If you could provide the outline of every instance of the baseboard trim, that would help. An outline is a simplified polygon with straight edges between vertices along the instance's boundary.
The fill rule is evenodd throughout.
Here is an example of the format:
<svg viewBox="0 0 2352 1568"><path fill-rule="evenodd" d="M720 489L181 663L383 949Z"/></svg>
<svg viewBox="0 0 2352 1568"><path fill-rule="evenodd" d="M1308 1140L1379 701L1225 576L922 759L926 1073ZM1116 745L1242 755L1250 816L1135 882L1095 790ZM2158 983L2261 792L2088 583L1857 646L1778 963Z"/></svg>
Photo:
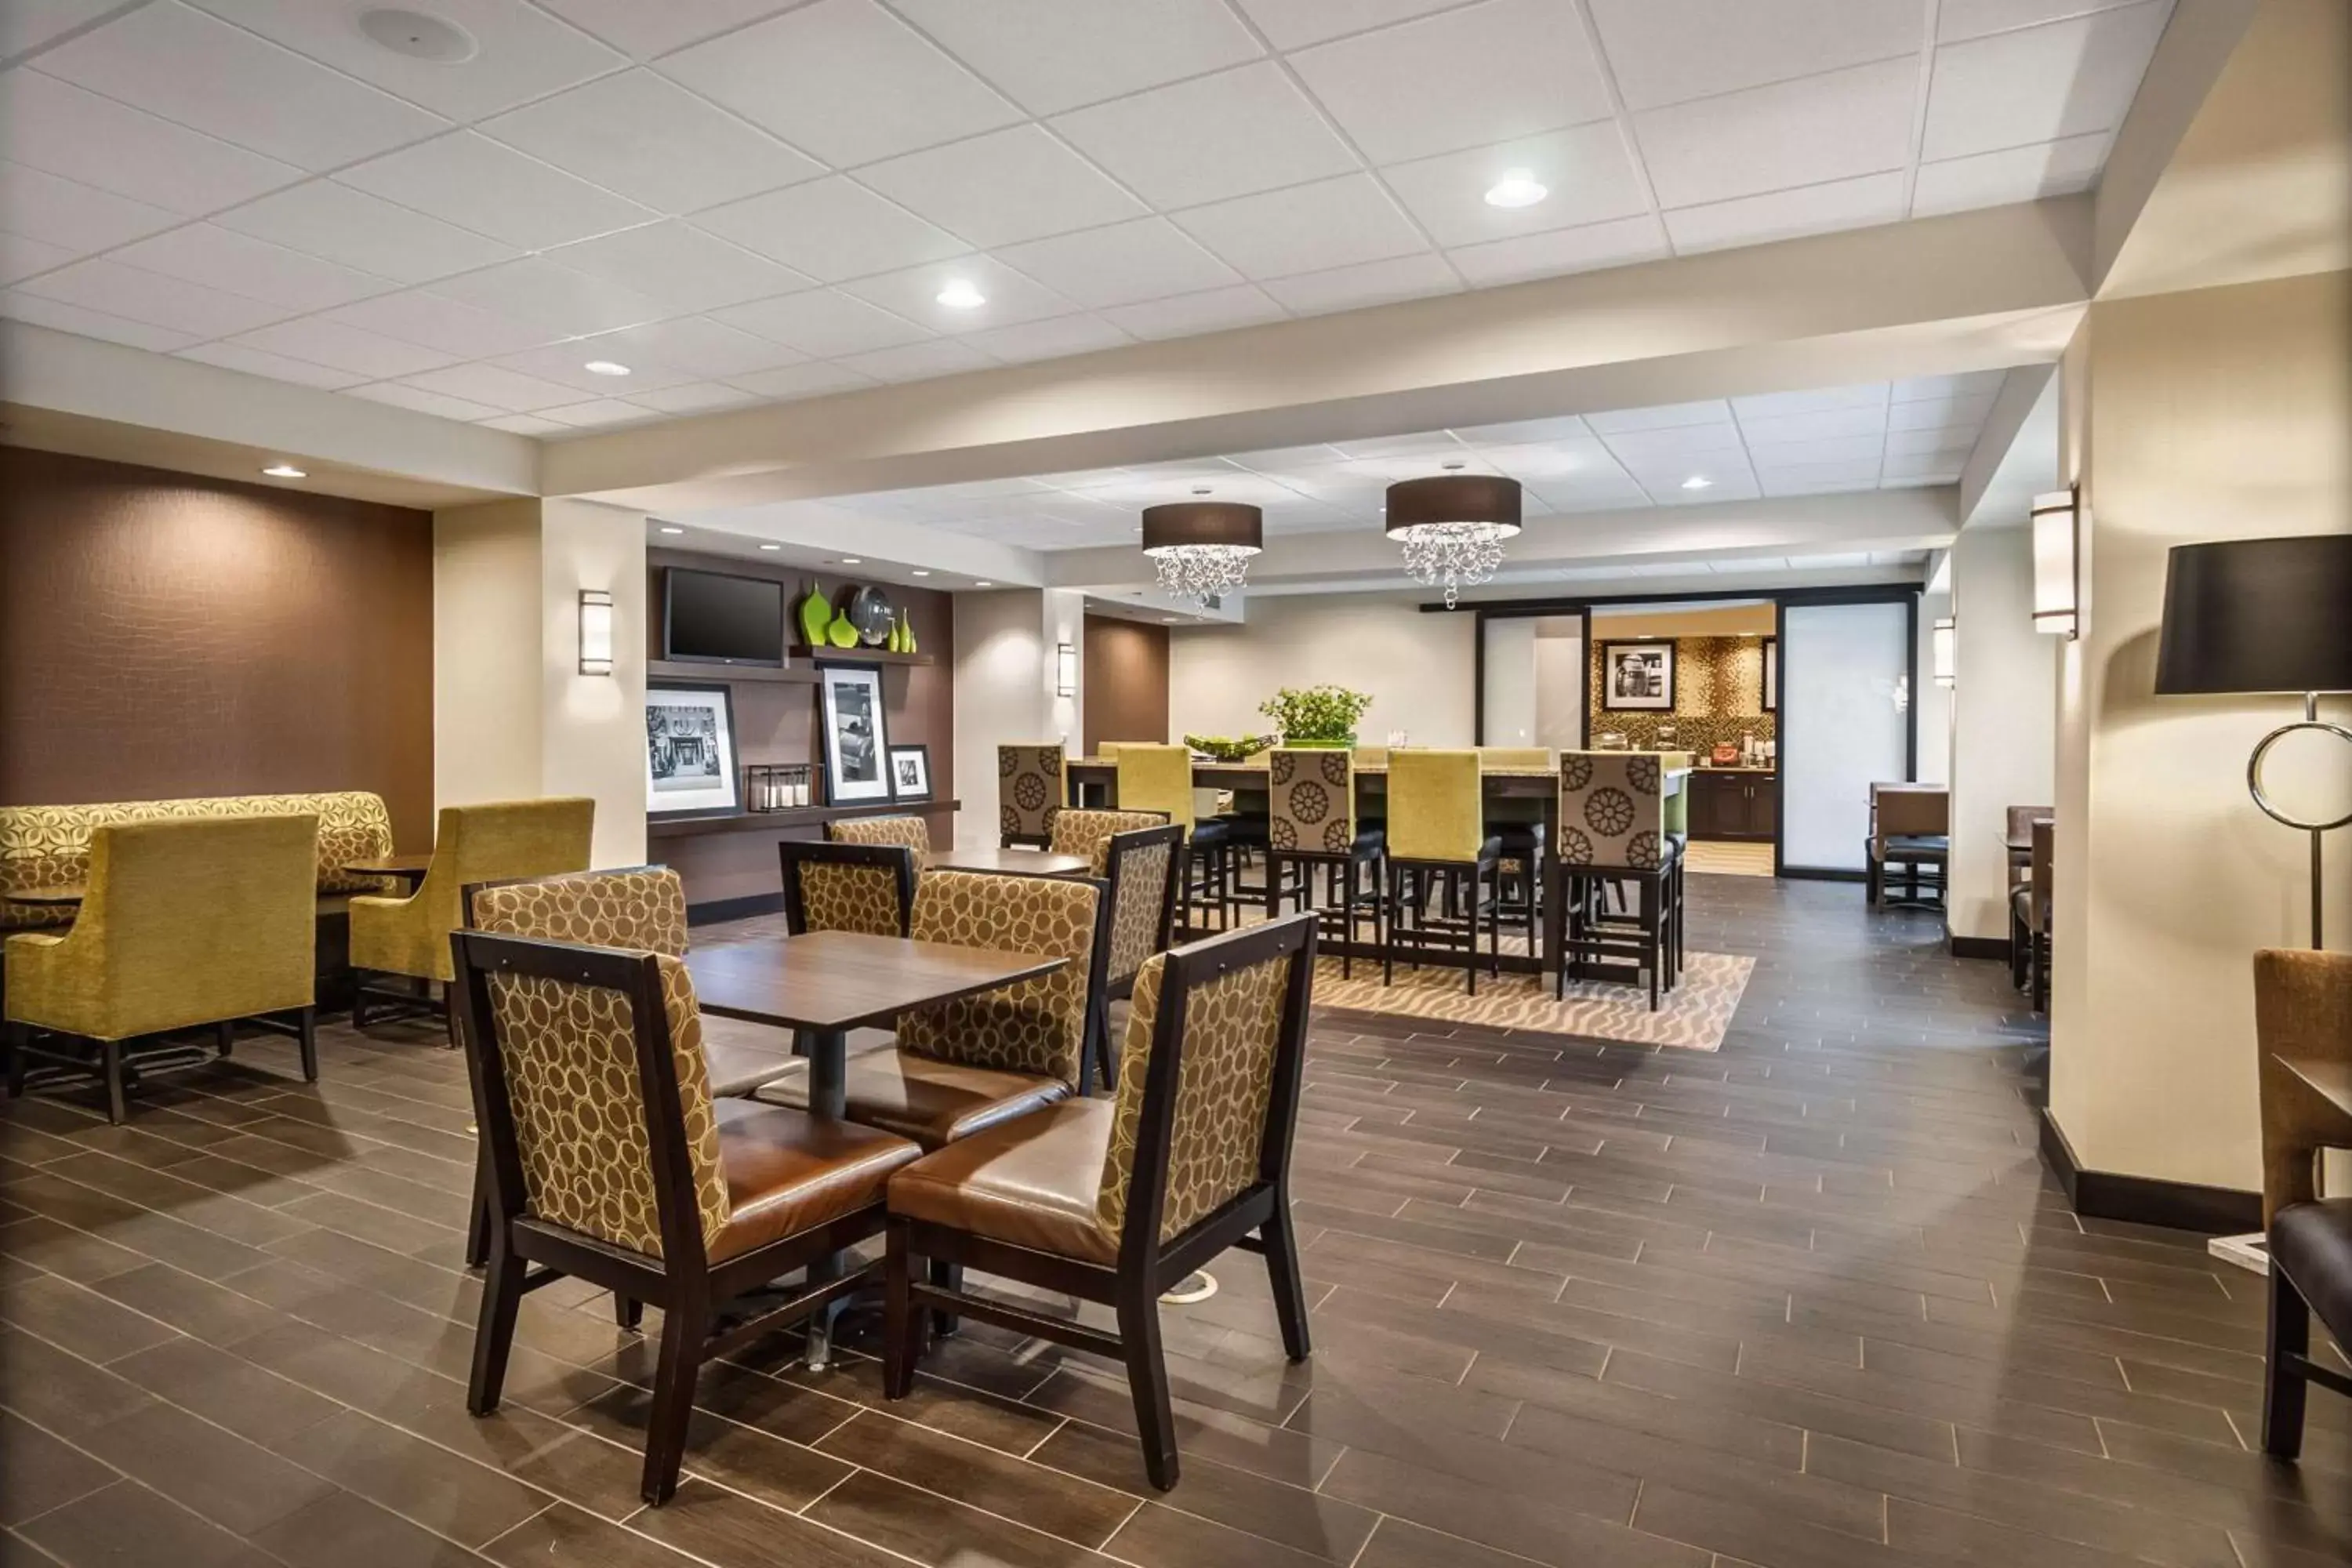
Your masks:
<svg viewBox="0 0 2352 1568"><path fill-rule="evenodd" d="M2007 939L1955 936L1950 939L1951 952L1956 958L1993 960L2006 963L2011 958L2011 945Z"/></svg>
<svg viewBox="0 0 2352 1568"><path fill-rule="evenodd" d="M2233 1235L2261 1230L2263 1201L2258 1193L2083 1169L2053 1114L2045 1108L2040 1113L2040 1150L2042 1159L2062 1184L2077 1215L2186 1230L2210 1235Z"/></svg>
<svg viewBox="0 0 2352 1568"><path fill-rule="evenodd" d="M762 915L781 913L783 908L783 894L780 892L710 901L688 906L687 913L689 927L705 925Z"/></svg>
<svg viewBox="0 0 2352 1568"><path fill-rule="evenodd" d="M1790 866L1784 866L1775 873L1780 879L1844 882L1863 885L1868 877L1864 871L1833 868L1815 868Z"/></svg>

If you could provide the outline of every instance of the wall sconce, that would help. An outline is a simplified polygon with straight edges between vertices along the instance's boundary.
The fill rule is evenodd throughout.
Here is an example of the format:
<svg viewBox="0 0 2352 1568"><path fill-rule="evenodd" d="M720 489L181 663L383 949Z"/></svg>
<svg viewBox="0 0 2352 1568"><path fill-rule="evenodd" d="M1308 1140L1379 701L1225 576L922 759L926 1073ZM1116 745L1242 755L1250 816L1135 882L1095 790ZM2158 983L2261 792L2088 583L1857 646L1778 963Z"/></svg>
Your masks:
<svg viewBox="0 0 2352 1568"><path fill-rule="evenodd" d="M1934 680L1937 686L1950 689L1956 685L1956 623L1952 617L1943 617L1934 622L1931 631L1931 659Z"/></svg>
<svg viewBox="0 0 2352 1568"><path fill-rule="evenodd" d="M1077 693L1078 669L1077 653L1074 645L1067 641L1057 644L1057 677L1056 696L1063 698L1075 698Z"/></svg>
<svg viewBox="0 0 2352 1568"><path fill-rule="evenodd" d="M583 589L579 594L579 672L583 675L610 677L614 669L614 596L607 591Z"/></svg>
<svg viewBox="0 0 2352 1568"><path fill-rule="evenodd" d="M2040 495L2032 502L2032 542L2033 563L2033 622L2036 632L2076 637L2079 628L2079 577L2080 513L2078 486Z"/></svg>

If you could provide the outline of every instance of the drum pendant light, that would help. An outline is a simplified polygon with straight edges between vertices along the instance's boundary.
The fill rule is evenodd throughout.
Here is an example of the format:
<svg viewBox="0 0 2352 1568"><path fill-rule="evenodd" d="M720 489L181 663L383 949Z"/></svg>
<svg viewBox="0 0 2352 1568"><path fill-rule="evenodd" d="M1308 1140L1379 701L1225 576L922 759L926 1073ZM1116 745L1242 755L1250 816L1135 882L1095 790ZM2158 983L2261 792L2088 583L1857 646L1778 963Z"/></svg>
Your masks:
<svg viewBox="0 0 2352 1568"><path fill-rule="evenodd" d="M1417 581L1443 590L1446 606L1454 607L1460 589L1489 582L1503 561L1503 542L1521 531L1522 489L1517 480L1503 477L1464 473L1410 479L1391 485L1386 493L1385 532L1402 545L1407 569Z"/></svg>
<svg viewBox="0 0 2352 1568"><path fill-rule="evenodd" d="M1159 586L1170 595L1208 604L1212 599L1244 588L1249 560L1262 551L1263 512L1257 506L1229 502L1191 501L1149 507L1141 514L1143 552L1154 561Z"/></svg>

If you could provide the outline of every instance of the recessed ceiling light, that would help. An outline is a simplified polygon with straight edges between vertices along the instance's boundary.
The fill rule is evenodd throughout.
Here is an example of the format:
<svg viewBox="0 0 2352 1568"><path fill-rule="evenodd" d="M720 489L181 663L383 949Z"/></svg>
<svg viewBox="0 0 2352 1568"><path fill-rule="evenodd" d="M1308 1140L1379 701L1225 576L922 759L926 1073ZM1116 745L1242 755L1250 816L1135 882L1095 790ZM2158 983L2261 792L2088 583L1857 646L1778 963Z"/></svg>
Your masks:
<svg viewBox="0 0 2352 1568"><path fill-rule="evenodd" d="M287 479L300 479L308 477L305 470L288 463L277 463L265 468L260 471L267 477Z"/></svg>
<svg viewBox="0 0 2352 1568"><path fill-rule="evenodd" d="M780 543L769 542L760 544L758 548L763 552L780 552L782 547Z"/></svg>
<svg viewBox="0 0 2352 1568"><path fill-rule="evenodd" d="M478 43L466 29L440 17L415 10L376 7L361 14L357 24L362 34L381 47L411 58L436 64L459 64L472 59L478 51Z"/></svg>
<svg viewBox="0 0 2352 1568"><path fill-rule="evenodd" d="M583 368L591 373L604 376L625 376L631 374L630 367L609 360L593 360L585 363Z"/></svg>
<svg viewBox="0 0 2352 1568"><path fill-rule="evenodd" d="M985 303L985 296L969 280L958 279L950 281L936 297L939 303L952 309L964 310L974 309Z"/></svg>
<svg viewBox="0 0 2352 1568"><path fill-rule="evenodd" d="M1683 481L1681 487L1687 490L1697 490L1710 488L1713 481L1706 477L1695 475Z"/></svg>
<svg viewBox="0 0 2352 1568"><path fill-rule="evenodd" d="M1165 616L1160 618L1166 624L1177 624L1179 617L1171 616Z"/></svg>
<svg viewBox="0 0 2352 1568"><path fill-rule="evenodd" d="M929 569L913 569L911 574L919 577L927 577L931 574Z"/></svg>
<svg viewBox="0 0 2352 1568"><path fill-rule="evenodd" d="M978 588L988 588L995 586L992 580L977 580L973 585Z"/></svg>
<svg viewBox="0 0 2352 1568"><path fill-rule="evenodd" d="M835 563L843 565L856 565L863 563L862 558L851 557L845 557L836 559Z"/></svg>
<svg viewBox="0 0 2352 1568"><path fill-rule="evenodd" d="M1502 208L1521 208L1541 202L1549 194L1547 187L1535 180L1527 170L1513 170L1507 173L1484 194L1486 204Z"/></svg>
<svg viewBox="0 0 2352 1568"><path fill-rule="evenodd" d="M686 531L683 527L673 525L661 525L659 529L660 532L666 535L682 535Z"/></svg>

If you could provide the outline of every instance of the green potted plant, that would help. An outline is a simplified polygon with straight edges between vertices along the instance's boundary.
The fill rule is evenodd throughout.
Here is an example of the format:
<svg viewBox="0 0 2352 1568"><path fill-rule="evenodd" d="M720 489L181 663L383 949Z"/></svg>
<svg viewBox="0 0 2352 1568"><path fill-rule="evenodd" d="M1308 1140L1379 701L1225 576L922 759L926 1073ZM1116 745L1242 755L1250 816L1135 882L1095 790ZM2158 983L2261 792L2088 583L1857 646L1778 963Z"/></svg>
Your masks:
<svg viewBox="0 0 2352 1568"><path fill-rule="evenodd" d="M1304 689L1283 688L1260 706L1260 711L1276 722L1286 746L1344 749L1356 745L1356 724L1373 701L1370 695L1328 684Z"/></svg>

